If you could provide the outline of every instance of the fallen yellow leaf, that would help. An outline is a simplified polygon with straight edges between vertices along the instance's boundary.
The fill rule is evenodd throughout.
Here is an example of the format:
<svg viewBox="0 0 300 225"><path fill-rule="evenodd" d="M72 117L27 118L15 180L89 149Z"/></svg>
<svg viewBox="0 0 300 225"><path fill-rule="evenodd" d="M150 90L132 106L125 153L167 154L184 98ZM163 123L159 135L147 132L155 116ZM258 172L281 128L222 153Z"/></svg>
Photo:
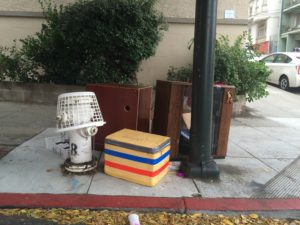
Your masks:
<svg viewBox="0 0 300 225"><path fill-rule="evenodd" d="M259 216L256 214L250 214L249 217L253 219L257 219Z"/></svg>
<svg viewBox="0 0 300 225"><path fill-rule="evenodd" d="M223 219L222 222L224 225L233 225L235 224L230 221L231 220L225 219Z"/></svg>

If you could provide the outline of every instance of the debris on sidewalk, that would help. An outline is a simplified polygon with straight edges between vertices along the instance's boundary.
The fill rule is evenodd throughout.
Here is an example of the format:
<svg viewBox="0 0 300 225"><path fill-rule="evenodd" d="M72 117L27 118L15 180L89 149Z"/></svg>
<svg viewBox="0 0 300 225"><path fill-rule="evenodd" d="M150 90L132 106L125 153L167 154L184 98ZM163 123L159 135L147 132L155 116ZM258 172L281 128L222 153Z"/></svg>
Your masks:
<svg viewBox="0 0 300 225"><path fill-rule="evenodd" d="M128 217L128 219L130 223L130 225L140 225L139 216L138 215L133 213L132 215L131 213Z"/></svg>
<svg viewBox="0 0 300 225"><path fill-rule="evenodd" d="M46 137L45 139L45 143L46 149L47 149L54 152L56 154L60 156L64 159L70 158L69 157L69 138L65 133L63 134L62 134L50 137Z"/></svg>
<svg viewBox="0 0 300 225"><path fill-rule="evenodd" d="M192 214L169 213L163 212L157 212L155 213L139 213L140 224L145 225L170 225L168 224L177 225L185 225L189 224L194 225L220 225L218 224L225 225L253 224L284 225L300 225L300 220L279 219L262 217L256 214L229 216L220 214L218 215L210 215L198 213ZM134 212L116 211L112 211L106 210L98 211L86 209L78 209L68 210L59 208L57 209L0 209L0 215L9 216L25 216L51 221L60 224L76 224L78 223L90 225L128 225L128 216Z"/></svg>
<svg viewBox="0 0 300 225"><path fill-rule="evenodd" d="M170 161L169 167L169 171L178 171L180 169L181 161Z"/></svg>

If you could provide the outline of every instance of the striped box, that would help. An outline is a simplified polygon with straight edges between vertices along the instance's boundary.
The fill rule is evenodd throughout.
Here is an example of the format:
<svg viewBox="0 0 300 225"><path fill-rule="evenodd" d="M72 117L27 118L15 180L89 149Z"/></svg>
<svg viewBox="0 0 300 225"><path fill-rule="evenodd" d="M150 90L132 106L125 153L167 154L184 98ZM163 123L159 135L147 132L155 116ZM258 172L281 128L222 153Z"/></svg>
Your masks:
<svg viewBox="0 0 300 225"><path fill-rule="evenodd" d="M104 172L109 175L136 183L148 186L154 186L167 174L168 170L170 151L170 138L163 136L141 132L135 130L123 129L106 137L105 140Z"/></svg>

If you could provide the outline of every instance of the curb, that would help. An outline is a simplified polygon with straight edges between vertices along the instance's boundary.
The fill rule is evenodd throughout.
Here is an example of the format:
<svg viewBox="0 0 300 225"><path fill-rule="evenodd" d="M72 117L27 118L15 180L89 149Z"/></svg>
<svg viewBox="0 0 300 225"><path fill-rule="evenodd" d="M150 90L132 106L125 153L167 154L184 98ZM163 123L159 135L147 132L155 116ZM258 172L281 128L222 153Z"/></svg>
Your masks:
<svg viewBox="0 0 300 225"><path fill-rule="evenodd" d="M127 210L150 211L155 211L162 210L172 212L182 212L206 211L247 212L258 211L262 212L287 211L300 211L300 199L257 199L235 198L216 198L212 199L208 198L185 198L187 197L177 198L151 197L129 196L112 196L102 195L80 194L32 194L0 193L0 208L79 208L102 209Z"/></svg>

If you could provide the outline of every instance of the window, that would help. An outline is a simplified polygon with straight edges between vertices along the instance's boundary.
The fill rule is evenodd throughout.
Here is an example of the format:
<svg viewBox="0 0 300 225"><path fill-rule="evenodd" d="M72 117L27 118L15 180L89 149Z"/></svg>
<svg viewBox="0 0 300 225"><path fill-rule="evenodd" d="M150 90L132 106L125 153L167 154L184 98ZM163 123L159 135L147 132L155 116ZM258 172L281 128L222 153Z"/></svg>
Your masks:
<svg viewBox="0 0 300 225"><path fill-rule="evenodd" d="M277 55L273 55L269 56L261 60L264 61L266 63L273 63L274 60Z"/></svg>
<svg viewBox="0 0 300 225"><path fill-rule="evenodd" d="M224 17L226 19L234 19L235 17L235 11L233 10L225 10Z"/></svg>
<svg viewBox="0 0 300 225"><path fill-rule="evenodd" d="M261 24L258 28L257 33L257 39L265 38L266 36L266 26L264 23L262 26Z"/></svg>
<svg viewBox="0 0 300 225"><path fill-rule="evenodd" d="M290 63L288 62L292 61L292 59L286 55L282 54L281 54L277 55L277 56L274 62L275 63Z"/></svg>

